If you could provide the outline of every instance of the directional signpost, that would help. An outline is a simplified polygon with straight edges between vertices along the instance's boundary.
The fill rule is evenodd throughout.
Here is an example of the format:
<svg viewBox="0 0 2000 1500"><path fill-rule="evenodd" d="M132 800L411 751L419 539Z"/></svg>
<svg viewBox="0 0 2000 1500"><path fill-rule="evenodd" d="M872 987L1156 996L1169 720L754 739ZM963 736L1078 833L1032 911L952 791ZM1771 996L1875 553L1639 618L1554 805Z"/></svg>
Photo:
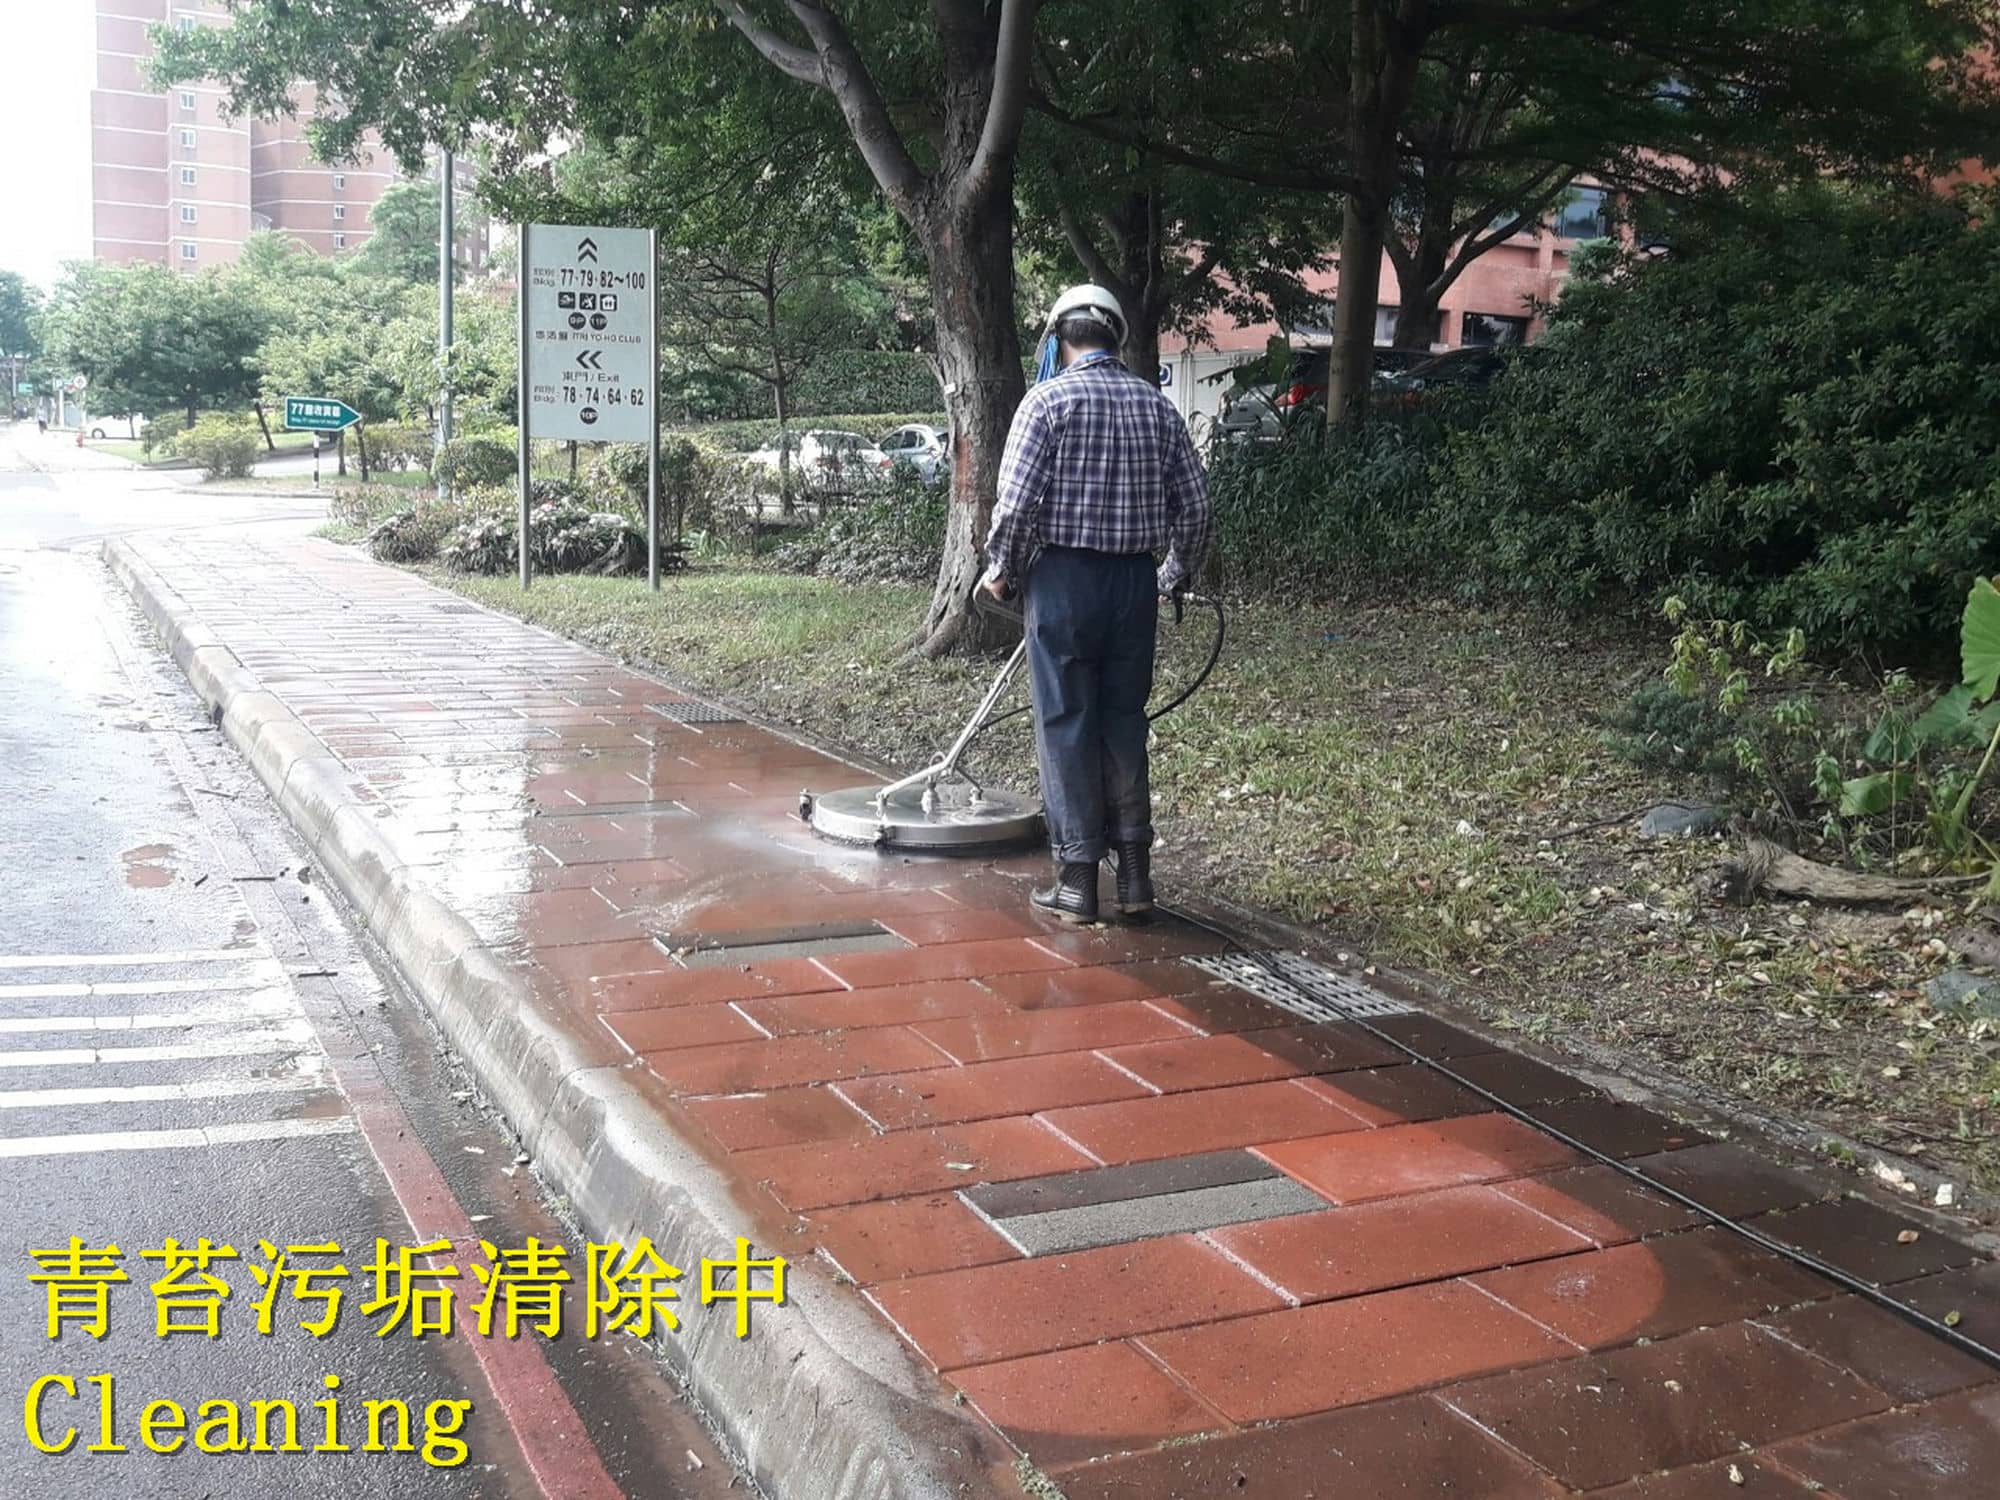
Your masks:
<svg viewBox="0 0 2000 1500"><path fill-rule="evenodd" d="M656 256L654 231L591 226L525 225L521 226L520 366L523 371L518 457L520 481L519 566L522 587L529 585L529 474L531 437L604 442L641 442L649 447L648 484L649 584L659 587L658 435L655 394L657 359L655 307Z"/></svg>
<svg viewBox="0 0 2000 1500"><path fill-rule="evenodd" d="M360 413L337 399L321 397L286 397L284 426L289 429L319 432L339 432L361 420Z"/></svg>
<svg viewBox="0 0 2000 1500"><path fill-rule="evenodd" d="M313 433L314 483L316 490L320 484L321 433L339 433L362 420L361 414L342 401L328 397L286 397L285 401L284 426L290 430L305 430Z"/></svg>

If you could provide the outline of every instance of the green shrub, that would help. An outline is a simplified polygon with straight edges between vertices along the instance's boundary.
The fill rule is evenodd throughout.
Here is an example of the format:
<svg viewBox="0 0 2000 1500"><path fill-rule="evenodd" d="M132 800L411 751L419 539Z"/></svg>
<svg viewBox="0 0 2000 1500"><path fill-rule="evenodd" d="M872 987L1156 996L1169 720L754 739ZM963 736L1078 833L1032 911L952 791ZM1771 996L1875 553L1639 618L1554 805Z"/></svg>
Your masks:
<svg viewBox="0 0 2000 1500"><path fill-rule="evenodd" d="M411 491L398 486L369 484L335 488L329 496L327 507L329 519L343 525L366 529L395 513L409 508L411 504Z"/></svg>
<svg viewBox="0 0 2000 1500"><path fill-rule="evenodd" d="M371 424L366 425L364 436L372 468L387 470L428 470L434 457L434 444L430 432L425 428L412 425L394 424Z"/></svg>
<svg viewBox="0 0 2000 1500"><path fill-rule="evenodd" d="M947 426L948 420L944 413L920 410L913 412L874 414L846 413L793 419L789 425L793 430L828 429L860 432L876 440L899 427L914 423ZM699 439L725 451L747 453L775 443L778 431L776 420L765 417L759 419L706 423L682 429L678 435Z"/></svg>
<svg viewBox="0 0 2000 1500"><path fill-rule="evenodd" d="M261 434L253 418L209 413L201 417L194 427L177 435L173 441L173 451L198 466L207 479L243 478L249 475L264 446Z"/></svg>
<svg viewBox="0 0 2000 1500"><path fill-rule="evenodd" d="M928 360L922 354L899 351L857 350L828 353L811 364L795 380L791 394L791 409L824 426L814 414L829 412L854 413L899 412L933 406L939 401L939 383ZM878 416L864 430L873 431L882 424Z"/></svg>
<svg viewBox="0 0 2000 1500"><path fill-rule="evenodd" d="M1607 280L1571 282L1545 345L1499 383L1483 421L1455 435L1437 481L1442 541L1493 588L1578 609L1674 591L1701 613L1774 630L1798 626L1820 647L1930 650L1948 638L1973 576L2000 565L2000 352L1987 330L2000 324L2000 223L1941 200L1884 205L1818 193L1789 199L1775 222L1685 234L1669 257L1619 259Z"/></svg>
<svg viewBox="0 0 2000 1500"><path fill-rule="evenodd" d="M1355 433L1326 434L1316 428L1302 430L1290 441L1275 446L1249 445L1220 452L1211 466L1210 487L1216 513L1216 563L1236 586L1313 588L1334 585L1423 584L1451 572L1453 560L1437 551L1432 533L1431 482L1441 431L1435 424L1381 421Z"/></svg>
<svg viewBox="0 0 2000 1500"><path fill-rule="evenodd" d="M454 439L443 447L434 460L434 477L439 484L455 491L460 488L504 484L518 475L518 461L515 444L483 435Z"/></svg>
<svg viewBox="0 0 2000 1500"><path fill-rule="evenodd" d="M378 520L364 542L373 557L379 561L404 564L430 562L438 556L442 543L455 529L480 516L497 513L495 507L468 496L451 501L424 499L409 505L407 491L401 491L404 507Z"/></svg>
<svg viewBox="0 0 2000 1500"><path fill-rule="evenodd" d="M806 536L780 547L772 560L783 569L853 582L921 582L935 577L940 564L949 505L949 488L941 483L926 484L911 473L898 473L884 491L861 504L834 511Z"/></svg>
<svg viewBox="0 0 2000 1500"><path fill-rule="evenodd" d="M504 515L487 515L464 522L452 529L437 549L437 559L442 566L457 572L500 576L513 570L517 562L516 540L518 527L512 517Z"/></svg>

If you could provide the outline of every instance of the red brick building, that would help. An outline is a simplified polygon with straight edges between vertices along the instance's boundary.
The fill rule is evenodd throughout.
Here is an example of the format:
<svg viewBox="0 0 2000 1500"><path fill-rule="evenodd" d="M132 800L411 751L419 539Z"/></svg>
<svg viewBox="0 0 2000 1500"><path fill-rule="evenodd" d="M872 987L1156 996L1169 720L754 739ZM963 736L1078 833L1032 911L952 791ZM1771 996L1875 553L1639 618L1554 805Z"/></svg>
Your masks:
<svg viewBox="0 0 2000 1500"><path fill-rule="evenodd" d="M96 0L96 77L91 99L93 247L97 258L115 261L151 260L188 269L233 261L253 230L287 231L315 250L330 254L357 248L369 235L369 209L399 175L385 158L337 168L312 160L299 117L270 122L224 119L222 90L205 82L162 92L148 88L143 67L152 50L147 28L161 23L181 27L228 24L221 0ZM311 92L300 99L301 113L310 111Z"/></svg>
<svg viewBox="0 0 2000 1500"><path fill-rule="evenodd" d="M1580 187L1547 228L1515 236L1474 261L1444 295L1434 350L1525 340L1538 330L1533 305L1554 301L1567 272L1569 252L1577 242L1609 232L1602 191ZM1276 324L1239 325L1220 313L1208 321L1205 339L1193 343L1173 335L1162 340L1164 388L1186 417L1218 412L1228 382L1211 378L1264 349L1274 334L1285 333L1295 348L1325 347L1330 341L1329 327L1280 329ZM1387 346L1394 336L1399 286L1393 262L1384 254L1376 332L1378 345ZM1310 280L1311 291L1332 301L1338 289L1337 267Z"/></svg>

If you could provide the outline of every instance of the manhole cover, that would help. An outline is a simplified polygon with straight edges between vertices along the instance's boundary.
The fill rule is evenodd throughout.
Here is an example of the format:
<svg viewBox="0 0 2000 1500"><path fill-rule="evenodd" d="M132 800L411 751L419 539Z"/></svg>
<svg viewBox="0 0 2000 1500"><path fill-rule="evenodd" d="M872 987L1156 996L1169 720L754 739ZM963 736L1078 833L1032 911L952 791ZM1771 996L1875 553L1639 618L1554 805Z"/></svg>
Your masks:
<svg viewBox="0 0 2000 1500"><path fill-rule="evenodd" d="M1018 1249L1028 1256L1056 1254L1326 1209L1327 1201L1247 1151L1230 1150L979 1186L962 1191L960 1197Z"/></svg>
<svg viewBox="0 0 2000 1500"><path fill-rule="evenodd" d="M1322 1023L1405 1014L1413 1009L1408 1003L1294 953L1276 949L1188 957L1183 961L1213 976L1229 982L1306 1019Z"/></svg>

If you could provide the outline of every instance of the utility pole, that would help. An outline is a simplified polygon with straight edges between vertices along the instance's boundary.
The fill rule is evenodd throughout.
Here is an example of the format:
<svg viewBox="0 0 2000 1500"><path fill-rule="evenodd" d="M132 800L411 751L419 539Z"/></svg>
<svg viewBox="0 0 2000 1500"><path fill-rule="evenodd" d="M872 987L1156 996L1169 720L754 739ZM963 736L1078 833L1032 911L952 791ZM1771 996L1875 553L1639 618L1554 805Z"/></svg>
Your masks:
<svg viewBox="0 0 2000 1500"><path fill-rule="evenodd" d="M438 437L440 455L451 440L453 426L451 356L453 340L453 301L455 277L454 181L455 177L454 153L447 149L441 152L440 191L439 288L440 301L439 350L440 391ZM439 482L443 498L450 499L450 484L446 478Z"/></svg>

